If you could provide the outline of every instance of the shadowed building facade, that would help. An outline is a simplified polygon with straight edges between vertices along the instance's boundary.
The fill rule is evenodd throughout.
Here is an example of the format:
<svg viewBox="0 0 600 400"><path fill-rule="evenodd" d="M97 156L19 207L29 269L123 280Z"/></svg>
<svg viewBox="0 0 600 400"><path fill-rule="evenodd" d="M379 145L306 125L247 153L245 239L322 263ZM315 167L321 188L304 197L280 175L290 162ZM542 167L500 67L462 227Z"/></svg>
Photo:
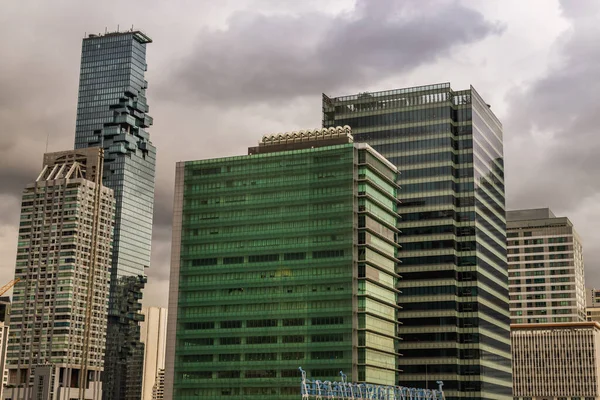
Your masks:
<svg viewBox="0 0 600 400"><path fill-rule="evenodd" d="M129 31L90 36L83 39L76 127L75 148L98 146L105 149L105 160L103 180L104 185L114 190L116 203L105 371L103 377L104 399L140 399L141 393L144 346L140 341L141 302L141 292L146 281L145 270L150 264L154 192L155 162L156 150L150 141L149 134L146 130L152 123L152 118L147 115L148 107L145 94L147 86L144 76L147 67L145 59L147 45L152 40L140 31Z"/></svg>
<svg viewBox="0 0 600 400"><path fill-rule="evenodd" d="M433 387L436 380L443 380L446 399L510 399L512 392L509 317L502 127L499 121L474 89L454 91L447 82L442 84L331 98L323 94L323 127L350 125L356 142L366 142L400 169L399 209L400 250L396 271L403 278L398 280L400 336L403 340L398 342L399 368L398 384L411 387Z"/></svg>
<svg viewBox="0 0 600 400"><path fill-rule="evenodd" d="M351 380L392 385L397 372L395 351L397 298L395 265L397 261L396 168L368 145L352 143L349 127L267 136L258 146L249 149L249 155L178 163L176 175L174 217L165 384L165 399L216 398L265 399L297 399L300 395L298 366L302 366L310 377L334 380L343 370Z"/></svg>

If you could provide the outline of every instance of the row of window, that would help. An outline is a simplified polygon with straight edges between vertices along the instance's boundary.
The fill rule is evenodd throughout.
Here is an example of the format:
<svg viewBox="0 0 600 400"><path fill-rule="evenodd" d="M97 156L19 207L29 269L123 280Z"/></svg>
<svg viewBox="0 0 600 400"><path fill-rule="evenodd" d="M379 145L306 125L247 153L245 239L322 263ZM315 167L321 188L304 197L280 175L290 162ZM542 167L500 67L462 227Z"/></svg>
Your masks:
<svg viewBox="0 0 600 400"><path fill-rule="evenodd" d="M180 360L185 363L211 363L217 361L221 362L244 361L278 361L278 353L270 352L262 352L260 353L248 353L244 354L238 353L214 354L202 354L184 355L180 357ZM325 360L344 359L344 351L319 351L310 353L300 352L287 352L281 353L280 360L303 360L307 358L314 360Z"/></svg>
<svg viewBox="0 0 600 400"><path fill-rule="evenodd" d="M274 344L281 343L285 344L302 343L318 343L341 342L348 341L351 339L343 334L335 334L304 335L287 335L281 336L281 341L279 341L280 336L249 336L244 338L240 337L222 337L218 339L210 338L202 338L182 339L182 344L184 348L191 347L196 347L213 346L217 344L224 345L242 345L244 341L246 345L265 344Z"/></svg>

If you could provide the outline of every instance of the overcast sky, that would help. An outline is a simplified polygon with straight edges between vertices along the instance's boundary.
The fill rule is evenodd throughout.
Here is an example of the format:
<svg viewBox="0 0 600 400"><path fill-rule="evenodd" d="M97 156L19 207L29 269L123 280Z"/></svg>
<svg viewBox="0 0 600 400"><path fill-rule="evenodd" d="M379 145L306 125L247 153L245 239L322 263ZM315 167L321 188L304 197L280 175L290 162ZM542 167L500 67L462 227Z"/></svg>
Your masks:
<svg viewBox="0 0 600 400"><path fill-rule="evenodd" d="M61 1L4 1L0 6L0 285L13 278L22 187L38 175L48 137L50 152L73 147L81 41L85 34L138 27L155 40L147 48L150 114L156 122L149 132L158 152L153 255L144 302L148 305L167 306L173 184L175 161L243 154L265 134L320 127L321 92L334 96L444 82L450 82L455 91L474 86L504 124L505 159L508 209L550 207L557 215L570 217L584 240L587 285L600 287L600 134L596 120L600 114L600 1L594 0L410 0L301 0Z"/></svg>

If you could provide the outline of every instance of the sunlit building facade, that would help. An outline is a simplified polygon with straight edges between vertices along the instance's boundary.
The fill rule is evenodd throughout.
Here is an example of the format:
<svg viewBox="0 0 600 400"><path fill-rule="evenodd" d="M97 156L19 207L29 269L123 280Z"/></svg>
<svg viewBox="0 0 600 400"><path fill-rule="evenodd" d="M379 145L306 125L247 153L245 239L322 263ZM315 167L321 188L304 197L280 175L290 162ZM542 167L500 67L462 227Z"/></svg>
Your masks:
<svg viewBox="0 0 600 400"><path fill-rule="evenodd" d="M443 380L446 399L508 399L512 397L512 383L510 353L509 318L502 125L485 102L474 89L454 91L448 83L378 92L365 93L335 98L323 95L323 127L350 125L355 141L367 143L398 167L400 175L398 241L401 246L396 271L403 278L398 280L400 336L398 384L411 387L434 387L437 380Z"/></svg>

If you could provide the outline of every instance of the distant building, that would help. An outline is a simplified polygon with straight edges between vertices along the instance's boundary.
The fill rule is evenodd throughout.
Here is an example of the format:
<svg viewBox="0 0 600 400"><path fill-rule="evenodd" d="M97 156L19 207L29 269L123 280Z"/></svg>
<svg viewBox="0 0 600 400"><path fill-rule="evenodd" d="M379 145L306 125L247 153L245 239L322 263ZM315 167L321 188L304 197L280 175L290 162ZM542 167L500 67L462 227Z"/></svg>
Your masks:
<svg viewBox="0 0 600 400"><path fill-rule="evenodd" d="M146 282L146 268L150 267L154 193L156 149L152 144L148 130L154 121L149 115L146 94L148 83L145 79L146 64L146 46L153 41L144 32L131 30L123 32L114 32L98 35L93 34L83 39L82 45L76 127L75 132L75 148L102 147L105 152L103 183L106 187L113 189L116 203L111 274L111 283L105 363L105 370L102 375L104 400L137 400L141 399L144 349L140 341L140 331L142 290Z"/></svg>
<svg viewBox="0 0 600 400"><path fill-rule="evenodd" d="M145 347L144 356L144 365L142 387L142 400L152 400L154 389L159 372L162 371L163 389L164 387L164 377L165 357L166 343L167 321L167 309L159 307L144 307L141 312L144 316L144 320L141 324L141 340Z"/></svg>
<svg viewBox="0 0 600 400"><path fill-rule="evenodd" d="M592 288L586 288L586 317L587 321L593 321L600 322L600 289Z"/></svg>
<svg viewBox="0 0 600 400"><path fill-rule="evenodd" d="M154 400L163 400L164 398L164 391L165 375L165 371L164 369L160 369L156 377L155 382L152 389L152 394L151 399Z"/></svg>
<svg viewBox="0 0 600 400"><path fill-rule="evenodd" d="M596 322L573 322L571 323L524 324L511 324L511 337L513 353L513 373L514 391L513 395L515 400L569 400L600 399L600 325Z"/></svg>
<svg viewBox="0 0 600 400"><path fill-rule="evenodd" d="M587 288L585 289L586 293L586 307L600 307L600 289L592 288Z"/></svg>
<svg viewBox="0 0 600 400"><path fill-rule="evenodd" d="M43 170L34 182L28 184L23 192L15 276L21 280L14 286L7 359L8 381L3 399L21 400L36 399L50 400L69 399L100 399L102 395L101 375L104 365L110 265L113 235L114 203L113 190L102 186L103 150L98 147L44 154Z"/></svg>
<svg viewBox="0 0 600 400"><path fill-rule="evenodd" d="M586 319L587 321L591 321L600 322L600 307L586 307Z"/></svg>
<svg viewBox="0 0 600 400"><path fill-rule="evenodd" d="M4 388L7 384L8 380L8 372L6 368L6 360L9 334L10 314L11 304L10 297L6 296L0 298L0 369L2 372L2 380L0 388L0 399L4 399L3 394Z"/></svg>
<svg viewBox="0 0 600 400"><path fill-rule="evenodd" d="M511 320L515 323L553 323L586 321L583 250L580 238L567 217L557 217L547 208L542 209L516 210L507 212L507 231Z"/></svg>
<svg viewBox="0 0 600 400"><path fill-rule="evenodd" d="M353 143L350 129L338 127L267 136L246 155L177 163L176 173L167 352L165 380L165 399L224 398L279 400L300 398L300 365L306 370L309 378L335 380L342 370L352 380L394 386L397 370L397 296L395 267L397 262L397 168L365 143Z"/></svg>

